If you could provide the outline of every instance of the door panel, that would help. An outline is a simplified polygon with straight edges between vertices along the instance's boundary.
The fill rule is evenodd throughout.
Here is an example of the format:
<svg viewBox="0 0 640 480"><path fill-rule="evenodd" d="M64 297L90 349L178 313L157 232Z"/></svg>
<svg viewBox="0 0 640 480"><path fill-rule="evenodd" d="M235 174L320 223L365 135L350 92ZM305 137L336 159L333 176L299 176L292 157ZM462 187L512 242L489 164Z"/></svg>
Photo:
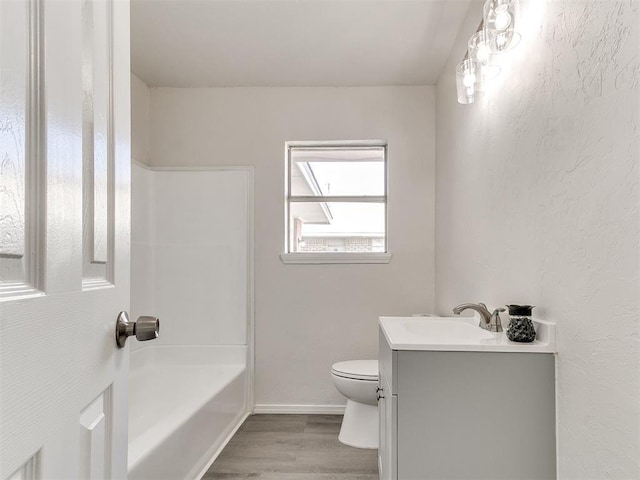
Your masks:
<svg viewBox="0 0 640 480"><path fill-rule="evenodd" d="M40 224L37 217L38 189L33 187L39 176L38 150L40 134L37 96L39 81L39 58L29 54L36 49L32 42L36 42L39 19L37 5L32 2L10 0L0 2L0 30L2 37L0 44L0 227L0 270L3 279L0 285L0 299L37 293L39 284L36 274L39 268L38 259L37 237Z"/></svg>
<svg viewBox="0 0 640 480"><path fill-rule="evenodd" d="M11 476L9 480L36 480L36 472L35 457L32 457L23 467L19 469Z"/></svg>
<svg viewBox="0 0 640 480"><path fill-rule="evenodd" d="M21 2L3 2L0 6L0 26L3 31L3 37L10 41L0 44L3 74L1 80L0 110L2 118L2 127L0 131L0 141L3 147L2 170L0 177L0 224L3 240L0 246L0 257L21 259L25 253L25 197L26 149L27 91L25 87L30 69L26 61L28 50L29 28L29 11L28 4Z"/></svg>
<svg viewBox="0 0 640 480"><path fill-rule="evenodd" d="M110 478L109 466L105 461L109 455L108 448L110 441L111 421L110 410L110 389L107 389L88 405L80 414L80 459L79 471L80 477L89 480Z"/></svg>
<svg viewBox="0 0 640 480"><path fill-rule="evenodd" d="M93 69L93 81L103 93L100 142L101 153L90 154L84 129L84 99L83 78L86 55L84 40L88 26L83 21L88 2L81 0L58 1L31 0L1 0L0 5L0 102L5 102L5 84L24 95L16 95L11 117L13 144L7 140L6 129L0 129L0 156L6 158L10 150L15 173L11 195L21 207L23 220L12 223L22 228L22 236L13 233L8 241L3 224L0 241L0 324L0 479L37 477L43 479L126 478L126 379L128 367L128 348L120 350L115 347L114 330L117 313L129 307L130 132L129 117L129 6L126 0L91 0L90 9L100 19L93 21L93 50L104 54L95 54L91 62L103 65ZM87 202L84 175L85 158L91 158L99 173L99 204L89 223L84 213ZM96 275L86 269L88 257L103 269ZM24 72L11 54L23 58ZM86 240L88 228L94 233L90 245ZM102 279L88 286L87 279ZM95 245L96 231L102 243ZM21 81L20 88L8 81ZM2 212L7 197L2 196Z"/></svg>
<svg viewBox="0 0 640 480"><path fill-rule="evenodd" d="M111 228L113 211L113 143L111 119L111 93L112 78L108 67L110 63L112 54L109 43L103 40L109 37L112 22L110 4L104 1L85 0L82 9L82 115L83 171L83 247L84 251L83 284L85 288L94 288L108 285L112 280L108 262L113 258L113 229Z"/></svg>

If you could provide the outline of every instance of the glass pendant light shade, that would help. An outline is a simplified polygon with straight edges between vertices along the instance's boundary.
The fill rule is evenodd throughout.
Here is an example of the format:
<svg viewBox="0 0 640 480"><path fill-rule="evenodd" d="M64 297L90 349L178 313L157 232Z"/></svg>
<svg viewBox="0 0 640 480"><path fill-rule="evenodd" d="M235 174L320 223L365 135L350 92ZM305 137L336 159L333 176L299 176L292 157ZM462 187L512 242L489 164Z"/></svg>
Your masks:
<svg viewBox="0 0 640 480"><path fill-rule="evenodd" d="M483 28L481 28L469 39L468 46L468 57L474 59L480 67L483 76L483 80L489 80L498 76L501 70L499 66L490 64L491 57L492 53L491 48L491 38L487 31Z"/></svg>
<svg viewBox="0 0 640 480"><path fill-rule="evenodd" d="M489 64L490 58L492 53L490 47L490 41L489 36L485 29L481 28L469 39L468 46L469 56L475 59L483 66Z"/></svg>
<svg viewBox="0 0 640 480"><path fill-rule="evenodd" d="M485 93L485 85L489 85L491 80L500 74L501 67L492 63L493 55L502 53L513 48L519 43L521 36L516 27L518 0L486 0L483 9L483 18L475 34L469 39L467 53L461 63L456 66L456 81L457 99L460 104L472 104Z"/></svg>
<svg viewBox="0 0 640 480"><path fill-rule="evenodd" d="M517 0L487 0L483 8L484 24L484 28L486 31L486 37L491 53L500 53L513 48L519 43L521 36L516 30L517 8Z"/></svg>
<svg viewBox="0 0 640 480"><path fill-rule="evenodd" d="M474 102L482 93L484 88L483 77L480 66L477 61L471 58L467 58L456 66L456 81L458 102L462 104L469 104Z"/></svg>

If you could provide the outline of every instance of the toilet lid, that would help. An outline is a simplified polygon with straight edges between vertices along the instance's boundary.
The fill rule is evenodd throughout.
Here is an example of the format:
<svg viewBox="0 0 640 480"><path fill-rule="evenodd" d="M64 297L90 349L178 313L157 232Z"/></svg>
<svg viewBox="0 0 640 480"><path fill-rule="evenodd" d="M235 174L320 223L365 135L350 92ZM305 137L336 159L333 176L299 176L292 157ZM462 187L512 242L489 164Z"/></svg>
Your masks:
<svg viewBox="0 0 640 480"><path fill-rule="evenodd" d="M336 363L333 365L331 370L333 374L344 377L365 380L378 380L378 360L352 360L350 361L345 361Z"/></svg>

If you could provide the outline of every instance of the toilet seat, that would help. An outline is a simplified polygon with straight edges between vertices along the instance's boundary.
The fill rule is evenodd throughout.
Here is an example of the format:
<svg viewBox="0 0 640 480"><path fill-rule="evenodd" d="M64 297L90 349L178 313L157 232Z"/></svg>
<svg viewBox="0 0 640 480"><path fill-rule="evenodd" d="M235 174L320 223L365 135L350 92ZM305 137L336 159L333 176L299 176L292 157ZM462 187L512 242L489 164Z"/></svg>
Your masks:
<svg viewBox="0 0 640 480"><path fill-rule="evenodd" d="M358 380L371 381L378 381L379 372L377 360L352 360L348 361L338 362L333 365L331 369L331 373L337 376Z"/></svg>

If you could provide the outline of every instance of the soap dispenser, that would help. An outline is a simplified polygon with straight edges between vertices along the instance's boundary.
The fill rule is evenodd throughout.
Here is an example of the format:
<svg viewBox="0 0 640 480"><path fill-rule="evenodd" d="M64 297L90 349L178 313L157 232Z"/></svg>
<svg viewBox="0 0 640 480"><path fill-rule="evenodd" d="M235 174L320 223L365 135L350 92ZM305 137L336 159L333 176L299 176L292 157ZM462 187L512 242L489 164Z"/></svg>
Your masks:
<svg viewBox="0 0 640 480"><path fill-rule="evenodd" d="M507 338L512 341L526 343L535 341L536 333L531 317L534 306L528 305L507 305L510 319L506 334Z"/></svg>

